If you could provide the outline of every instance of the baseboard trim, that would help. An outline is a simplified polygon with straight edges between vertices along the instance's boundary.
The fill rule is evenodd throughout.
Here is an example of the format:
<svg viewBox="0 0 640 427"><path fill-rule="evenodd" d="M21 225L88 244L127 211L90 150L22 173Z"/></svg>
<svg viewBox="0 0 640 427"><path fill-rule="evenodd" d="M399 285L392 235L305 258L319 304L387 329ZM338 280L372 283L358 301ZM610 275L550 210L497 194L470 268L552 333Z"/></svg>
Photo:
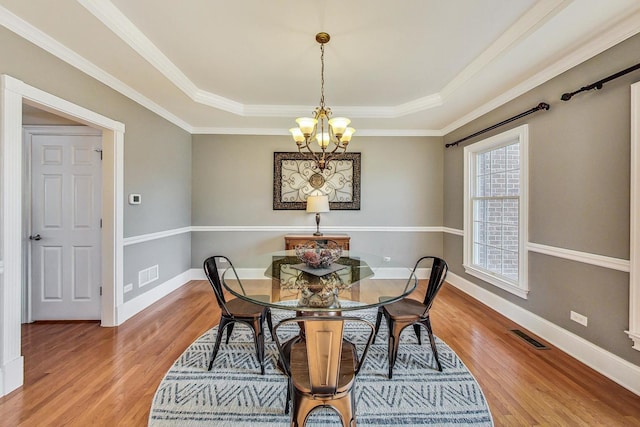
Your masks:
<svg viewBox="0 0 640 427"><path fill-rule="evenodd" d="M449 272L447 276L447 282L537 335L541 338L622 386L640 396L640 366L635 365L548 321L478 286L466 279L453 273Z"/></svg>
<svg viewBox="0 0 640 427"><path fill-rule="evenodd" d="M116 317L117 325L119 325L174 291L192 280L192 272L197 269L192 269L184 272L138 296L116 308Z"/></svg>
<svg viewBox="0 0 640 427"><path fill-rule="evenodd" d="M24 357L21 356L10 361L0 369L0 397L9 393L23 385L24 379Z"/></svg>

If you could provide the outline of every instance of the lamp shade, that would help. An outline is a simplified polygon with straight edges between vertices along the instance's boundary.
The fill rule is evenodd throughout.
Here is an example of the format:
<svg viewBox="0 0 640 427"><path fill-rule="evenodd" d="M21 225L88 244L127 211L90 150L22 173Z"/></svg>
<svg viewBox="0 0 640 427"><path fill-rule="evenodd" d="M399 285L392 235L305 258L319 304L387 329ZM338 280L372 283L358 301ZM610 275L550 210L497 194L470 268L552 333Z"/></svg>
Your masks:
<svg viewBox="0 0 640 427"><path fill-rule="evenodd" d="M306 210L308 213L312 213L329 212L329 200L327 195L310 196L311 195L307 197L306 204Z"/></svg>
<svg viewBox="0 0 640 427"><path fill-rule="evenodd" d="M350 123L350 119L342 117L337 117L329 120L328 123L331 127L335 135L340 136L345 132L345 130Z"/></svg>
<svg viewBox="0 0 640 427"><path fill-rule="evenodd" d="M329 133L327 132L321 132L323 133L318 133L316 136L317 141L320 146L320 147L325 148L329 145L330 139Z"/></svg>
<svg viewBox="0 0 640 427"><path fill-rule="evenodd" d="M347 127L344 132L342 136L341 141L343 143L348 143L351 139L353 134L355 133L355 129L351 127Z"/></svg>
<svg viewBox="0 0 640 427"><path fill-rule="evenodd" d="M288 130L291 132L291 133L295 142L297 143L301 143L305 141L305 138L300 128L292 128Z"/></svg>
<svg viewBox="0 0 640 427"><path fill-rule="evenodd" d="M315 126L317 123L317 119L313 118L302 117L297 119L296 120L296 124L297 122L301 131L304 135L310 135L313 133Z"/></svg>

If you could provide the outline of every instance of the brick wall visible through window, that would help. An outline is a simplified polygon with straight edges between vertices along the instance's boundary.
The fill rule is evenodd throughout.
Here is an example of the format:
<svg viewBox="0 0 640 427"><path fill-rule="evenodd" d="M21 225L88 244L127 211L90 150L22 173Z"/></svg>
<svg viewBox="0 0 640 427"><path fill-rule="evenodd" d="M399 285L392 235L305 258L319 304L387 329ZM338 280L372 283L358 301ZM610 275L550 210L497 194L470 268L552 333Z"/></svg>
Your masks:
<svg viewBox="0 0 640 427"><path fill-rule="evenodd" d="M494 273L505 276L517 282L518 277L518 228L520 183L519 150L519 142L475 155L474 192L472 199L473 206L474 250L473 264Z"/></svg>
<svg viewBox="0 0 640 427"><path fill-rule="evenodd" d="M526 252L523 244L526 240L526 213L527 129L526 125L465 147L465 197L464 264L466 272L522 296L526 297Z"/></svg>

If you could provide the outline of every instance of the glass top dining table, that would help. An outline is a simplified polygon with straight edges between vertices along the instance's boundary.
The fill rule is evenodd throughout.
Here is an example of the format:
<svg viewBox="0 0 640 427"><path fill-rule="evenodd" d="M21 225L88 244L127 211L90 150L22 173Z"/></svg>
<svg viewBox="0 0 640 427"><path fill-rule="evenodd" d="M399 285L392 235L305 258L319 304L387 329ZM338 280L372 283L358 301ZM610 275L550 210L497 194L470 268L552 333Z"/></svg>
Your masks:
<svg viewBox="0 0 640 427"><path fill-rule="evenodd" d="M252 302L274 308L307 312L331 312L357 310L375 307L401 299L411 293L417 287L417 279L411 268L376 255L346 251L328 268L314 269L301 262L294 250L265 253L234 262L233 268L226 268L222 276L222 281L226 289L236 297Z"/></svg>

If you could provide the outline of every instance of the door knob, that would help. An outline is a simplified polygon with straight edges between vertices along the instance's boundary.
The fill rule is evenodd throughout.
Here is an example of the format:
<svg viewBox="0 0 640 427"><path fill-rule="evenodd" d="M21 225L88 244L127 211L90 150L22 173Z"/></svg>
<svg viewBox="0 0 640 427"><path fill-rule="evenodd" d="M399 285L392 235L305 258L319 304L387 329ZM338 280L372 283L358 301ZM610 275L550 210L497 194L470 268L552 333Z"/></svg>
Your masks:
<svg viewBox="0 0 640 427"><path fill-rule="evenodd" d="M33 235L29 236L29 240L33 240L38 241L42 239L43 238L39 235L41 234L35 234L37 235Z"/></svg>

